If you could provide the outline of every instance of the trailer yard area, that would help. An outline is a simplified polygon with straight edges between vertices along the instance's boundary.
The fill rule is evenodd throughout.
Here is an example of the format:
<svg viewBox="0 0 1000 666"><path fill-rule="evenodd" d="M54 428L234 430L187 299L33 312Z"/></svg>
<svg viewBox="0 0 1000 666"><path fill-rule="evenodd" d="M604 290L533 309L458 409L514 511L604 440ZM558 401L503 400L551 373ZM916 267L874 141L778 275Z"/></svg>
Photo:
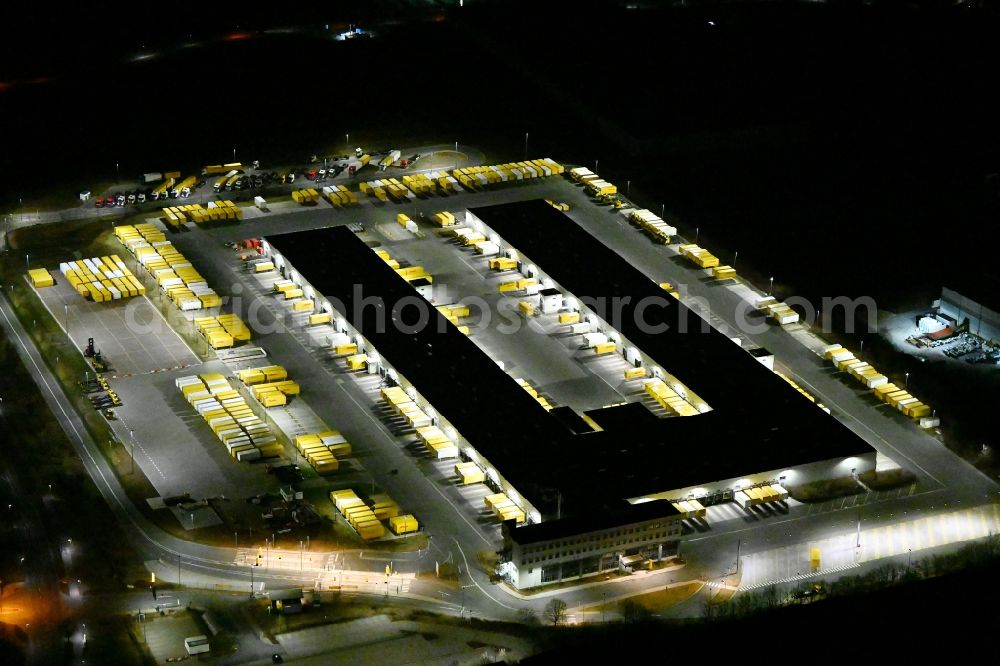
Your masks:
<svg viewBox="0 0 1000 666"><path fill-rule="evenodd" d="M97 303L82 299L58 273L55 286L36 290L38 297L81 352L87 347L88 339L93 337L95 346L110 363L109 375L123 376L190 367L200 364L200 359L176 333L145 295L125 300Z"/></svg>

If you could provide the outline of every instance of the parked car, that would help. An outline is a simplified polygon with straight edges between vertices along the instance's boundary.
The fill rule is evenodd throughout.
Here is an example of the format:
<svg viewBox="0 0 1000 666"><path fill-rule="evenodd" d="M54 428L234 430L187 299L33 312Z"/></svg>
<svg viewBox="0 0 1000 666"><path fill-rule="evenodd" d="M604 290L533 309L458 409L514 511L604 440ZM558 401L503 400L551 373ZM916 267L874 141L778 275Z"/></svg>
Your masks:
<svg viewBox="0 0 1000 666"><path fill-rule="evenodd" d="M95 200L95 207L98 208L103 208L104 206L104 199L101 197L96 197Z"/></svg>

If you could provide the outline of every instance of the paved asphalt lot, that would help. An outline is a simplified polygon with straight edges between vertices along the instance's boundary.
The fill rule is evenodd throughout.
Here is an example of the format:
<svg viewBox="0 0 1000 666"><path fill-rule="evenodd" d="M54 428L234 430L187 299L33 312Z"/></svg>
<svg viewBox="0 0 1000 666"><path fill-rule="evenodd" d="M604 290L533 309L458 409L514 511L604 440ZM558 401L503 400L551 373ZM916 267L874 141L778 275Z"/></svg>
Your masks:
<svg viewBox="0 0 1000 666"><path fill-rule="evenodd" d="M483 515L464 489L456 488L445 468L418 455L371 410L377 385L349 376L338 362L314 347L300 329L289 332L279 320L280 304L238 269L234 254L222 247L225 240L359 221L369 227L393 222L396 211L410 216L525 199L547 197L572 204L571 217L655 280L687 285L690 295L705 297L712 306L714 323L731 324L741 297L737 289L704 281L703 273L671 259L674 250L652 244L614 212L592 205L580 189L557 177L489 191L415 201L404 205L367 203L350 212L335 210L324 203L309 209L280 205L288 214L270 214L236 226L204 229L173 235L172 239L220 294L240 293L236 309L245 316L250 307L264 307L264 321L275 329L256 340L269 351L269 361L284 364L303 387L302 398L331 426L345 433L355 446L359 458L374 481L420 517L434 538L429 556L411 564L424 571L437 559L464 563L463 581L479 585L483 594L471 594L467 605L489 615L515 602L489 586L474 564L476 551L496 548L498 531ZM917 489L910 493L865 496L865 524L878 524L900 519L904 513L940 511L996 499L996 485L909 422L876 407L856 383L843 380L812 351L779 327L768 327L743 337L775 352L779 366L831 408L835 416L883 452L918 475ZM708 531L690 535L681 550L696 562L684 575L719 575L735 556L738 538L744 555L853 530L859 513L856 507L832 506L822 509L792 505L787 513L764 516L750 523L738 515L711 525ZM126 402L127 417L138 432L147 417L150 442L162 439L166 451L173 440L197 440L218 466L202 469L198 461L179 454L165 475L176 474L189 484L208 483L247 495L267 481L262 471L218 455L219 446L202 422L190 423L191 437L173 435L166 426L158 427L156 419L173 417L173 427L184 420L169 408L174 377L191 372L182 370L115 380L115 387ZM535 376L513 351L507 354L524 368L523 374L572 404L581 399L573 390L560 391L557 377ZM640 589L644 581L636 578L614 583L617 590ZM154 455L136 458L150 477L155 478ZM559 593L572 604L593 595L585 591ZM168 408L156 408L156 393ZM418 241L398 241L401 247ZM530 604L544 605L544 598Z"/></svg>

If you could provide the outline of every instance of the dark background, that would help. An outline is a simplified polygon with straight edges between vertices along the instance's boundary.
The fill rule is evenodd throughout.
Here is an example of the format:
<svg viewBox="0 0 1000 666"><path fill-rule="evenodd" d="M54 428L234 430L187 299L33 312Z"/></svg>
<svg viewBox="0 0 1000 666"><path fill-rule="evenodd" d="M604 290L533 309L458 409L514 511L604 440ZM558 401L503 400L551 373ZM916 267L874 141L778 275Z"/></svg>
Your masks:
<svg viewBox="0 0 1000 666"><path fill-rule="evenodd" d="M521 159L525 131L530 133L530 154L588 166L621 187L630 179L632 199L666 216L728 263L738 249L740 272L807 298L872 295L888 311L928 305L944 283L980 282L996 268L994 244L1000 187L997 125L1000 33L995 8L936 2L717 3L593 2L470 0L459 10L454 2L397 1L250 4L131 4L80 3L70 8L40 5L0 8L0 211L69 181L83 186L112 179L118 161L122 176L229 161L236 146L239 159L302 165L309 155L342 152L344 132L371 149L456 140L481 147L498 160ZM846 661L865 656L851 638L880 638L872 626L906 625L941 645L982 641L997 616L973 603L994 593L995 570L975 581L962 579L905 595L888 593L863 622L856 603L790 616L770 616L742 627L749 646L772 646L784 624L795 631L794 652L746 652L779 659L816 657L837 649ZM957 374L953 392L970 394L944 421L964 424L970 442L993 441L998 425L995 385L969 385ZM700 634L663 634L667 654L714 640L714 628ZM355 22L378 32L376 39L334 42L330 34ZM911 608L905 617L890 618L892 608ZM594 656L600 640L578 656ZM158 57L133 61L142 52ZM972 604L956 599L965 590Z"/></svg>

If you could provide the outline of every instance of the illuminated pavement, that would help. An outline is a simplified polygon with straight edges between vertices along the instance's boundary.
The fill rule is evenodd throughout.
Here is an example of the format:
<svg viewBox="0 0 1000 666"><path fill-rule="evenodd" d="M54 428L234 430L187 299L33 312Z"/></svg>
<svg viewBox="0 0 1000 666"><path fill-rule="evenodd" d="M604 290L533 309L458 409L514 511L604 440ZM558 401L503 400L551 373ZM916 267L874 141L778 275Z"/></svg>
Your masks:
<svg viewBox="0 0 1000 666"><path fill-rule="evenodd" d="M784 583L811 578L823 578L881 559L916 553L922 550L978 539L1000 532L1000 504L987 504L975 508L938 514L861 530L859 539L857 532L761 551L741 558L742 572L740 590L752 590L778 583ZM813 571L810 559L813 547L819 550L820 559L819 568Z"/></svg>

